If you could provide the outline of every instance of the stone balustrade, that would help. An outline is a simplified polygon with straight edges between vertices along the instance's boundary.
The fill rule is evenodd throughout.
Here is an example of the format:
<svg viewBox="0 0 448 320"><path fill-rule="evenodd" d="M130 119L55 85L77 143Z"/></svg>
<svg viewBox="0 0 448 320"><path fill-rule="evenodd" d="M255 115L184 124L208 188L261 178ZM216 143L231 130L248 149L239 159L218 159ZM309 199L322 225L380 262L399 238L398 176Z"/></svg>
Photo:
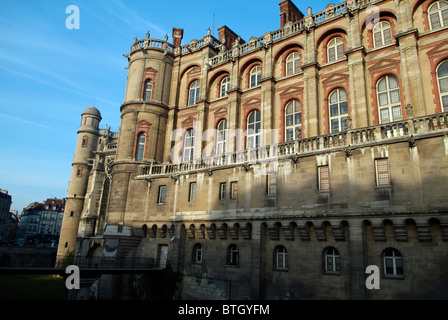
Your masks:
<svg viewBox="0 0 448 320"><path fill-rule="evenodd" d="M162 177L174 177L178 175L202 171L211 173L211 171L236 166L241 166L247 169L254 163L265 163L285 159L291 159L295 161L302 156L314 154L345 150L349 156L351 150L364 147L368 144L382 144L389 140L389 143L407 141L411 144L417 139L430 135L448 135L448 113L440 113L427 116L417 117L385 124L382 124L335 133L307 138L270 145L262 146L255 149L248 149L207 157L186 162L142 165L140 175L138 179Z"/></svg>

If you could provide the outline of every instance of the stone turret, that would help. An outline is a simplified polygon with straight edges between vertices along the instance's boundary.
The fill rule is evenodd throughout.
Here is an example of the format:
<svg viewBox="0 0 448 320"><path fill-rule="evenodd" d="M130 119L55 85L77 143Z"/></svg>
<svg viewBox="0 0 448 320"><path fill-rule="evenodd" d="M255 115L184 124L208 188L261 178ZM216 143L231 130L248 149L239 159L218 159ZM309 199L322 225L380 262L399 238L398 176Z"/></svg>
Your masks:
<svg viewBox="0 0 448 320"><path fill-rule="evenodd" d="M91 159L94 159L94 152L97 148L99 135L99 124L102 118L99 110L94 107L88 107L82 114L81 124L79 129L76 149L72 166L72 170L69 185L62 226L58 249L58 260L64 256L75 251L77 236L80 218L82 212L90 171L92 167Z"/></svg>

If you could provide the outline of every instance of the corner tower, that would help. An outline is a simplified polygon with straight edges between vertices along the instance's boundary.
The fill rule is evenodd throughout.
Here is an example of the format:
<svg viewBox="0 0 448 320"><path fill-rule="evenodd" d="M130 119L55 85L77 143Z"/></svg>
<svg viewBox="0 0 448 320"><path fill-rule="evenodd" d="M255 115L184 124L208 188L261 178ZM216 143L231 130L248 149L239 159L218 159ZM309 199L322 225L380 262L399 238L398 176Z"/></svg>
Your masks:
<svg viewBox="0 0 448 320"><path fill-rule="evenodd" d="M125 97L125 100L120 109L121 113L121 121L115 162L112 167L112 174L111 196L108 209L108 225L125 225L126 216L130 216L134 213L144 211L144 204L133 199L129 194L133 194L135 190L144 190L148 188L146 181L137 181L133 178L140 173L142 165L154 162L162 162L163 158L166 128L169 110L170 89L174 59L173 46L167 42L168 36L163 40L151 39L148 31L145 38L141 40L135 39L129 54L125 55L129 62L129 71Z"/></svg>
<svg viewBox="0 0 448 320"><path fill-rule="evenodd" d="M94 152L97 148L99 135L99 124L102 118L99 110L94 107L89 107L81 114L81 124L78 133L76 149L72 166L72 170L68 190L58 249L58 257L59 259L66 255L75 251L78 229L88 183L89 175L92 166L91 161L94 157Z"/></svg>

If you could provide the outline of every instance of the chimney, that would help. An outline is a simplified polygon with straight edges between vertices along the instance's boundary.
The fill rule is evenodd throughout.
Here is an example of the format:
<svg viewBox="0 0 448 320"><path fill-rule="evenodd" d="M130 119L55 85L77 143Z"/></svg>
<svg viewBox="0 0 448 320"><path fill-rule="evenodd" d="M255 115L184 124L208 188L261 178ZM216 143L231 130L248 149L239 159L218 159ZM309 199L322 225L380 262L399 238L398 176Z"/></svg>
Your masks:
<svg viewBox="0 0 448 320"><path fill-rule="evenodd" d="M179 28L173 28L172 39L173 37L173 46L176 47L177 47L181 46L181 42L183 38L183 34L184 30Z"/></svg>
<svg viewBox="0 0 448 320"><path fill-rule="evenodd" d="M233 45L233 44L238 37L238 35L225 25L217 29L218 31L218 40L225 45L227 49L231 48Z"/></svg>
<svg viewBox="0 0 448 320"><path fill-rule="evenodd" d="M281 28L285 27L283 26L288 22L295 22L301 20L304 16L304 14L289 0L284 0L279 3L280 9L280 16Z"/></svg>

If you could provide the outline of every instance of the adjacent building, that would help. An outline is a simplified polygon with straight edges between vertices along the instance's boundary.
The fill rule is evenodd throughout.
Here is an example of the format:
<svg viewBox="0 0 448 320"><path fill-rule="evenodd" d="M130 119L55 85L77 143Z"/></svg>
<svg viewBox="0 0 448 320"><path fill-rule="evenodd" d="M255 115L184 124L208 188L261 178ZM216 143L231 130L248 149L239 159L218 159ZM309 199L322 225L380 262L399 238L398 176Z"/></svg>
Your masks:
<svg viewBox="0 0 448 320"><path fill-rule="evenodd" d="M12 199L11 195L9 195L7 190L0 189L0 240L9 240L10 238L10 208L12 203Z"/></svg>
<svg viewBox="0 0 448 320"><path fill-rule="evenodd" d="M25 208L24 209L20 217L20 221L17 233L17 243L21 245L36 245L56 247L58 243L62 222L65 203L65 199L50 198L40 203L36 202L32 203Z"/></svg>
<svg viewBox="0 0 448 320"><path fill-rule="evenodd" d="M77 259L92 266L105 258L120 261L147 261L147 265L171 269L181 275L174 296L181 299L385 299L448 298L448 281L445 270L448 263L448 12L448 2L443 0L351 0L329 5L315 14L310 6L304 13L290 0L280 1L280 25L278 31L260 30L261 36L244 40L227 26L219 27L217 39L209 32L203 37L182 45L183 29L173 28L172 41L151 38L149 31L142 39L135 39L128 54L129 72L119 132L99 128L101 113L93 106L82 112L65 210L58 253L60 259L74 254ZM83 281L87 292L98 285L97 296L102 299L136 297L141 277L116 275ZM379 290L369 290L365 284L367 266L378 266L381 281Z"/></svg>

